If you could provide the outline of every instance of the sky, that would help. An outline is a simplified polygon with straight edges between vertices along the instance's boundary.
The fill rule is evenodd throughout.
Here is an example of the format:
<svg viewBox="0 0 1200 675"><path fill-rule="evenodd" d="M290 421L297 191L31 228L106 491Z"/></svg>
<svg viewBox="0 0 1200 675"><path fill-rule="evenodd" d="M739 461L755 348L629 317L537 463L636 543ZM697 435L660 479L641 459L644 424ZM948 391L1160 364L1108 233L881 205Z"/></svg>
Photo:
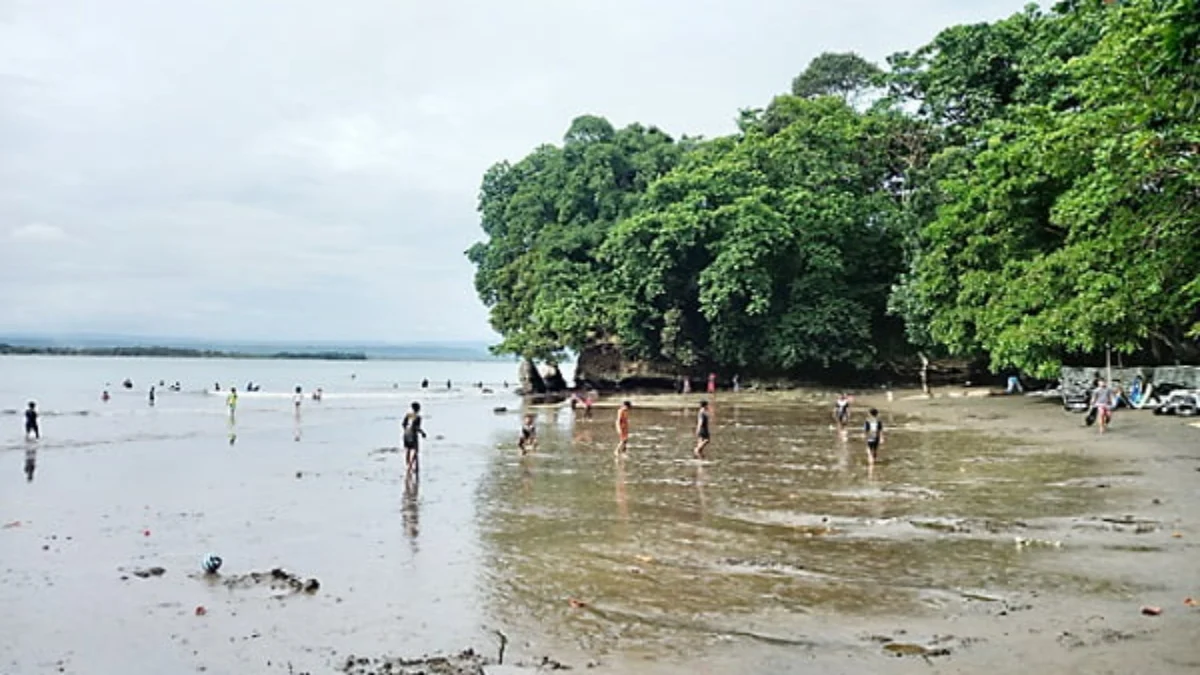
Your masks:
<svg viewBox="0 0 1200 675"><path fill-rule="evenodd" d="M856 51L872 60L922 45L950 24L997 19L1020 10L1024 0L603 0L425 0L0 0L0 334L93 332L261 340L372 340L392 342L493 339L463 251L482 237L475 210L480 177L494 161L519 159L541 143L558 142L574 116L601 114L618 126L638 121L680 136L731 134L738 109L766 105L821 51Z"/></svg>

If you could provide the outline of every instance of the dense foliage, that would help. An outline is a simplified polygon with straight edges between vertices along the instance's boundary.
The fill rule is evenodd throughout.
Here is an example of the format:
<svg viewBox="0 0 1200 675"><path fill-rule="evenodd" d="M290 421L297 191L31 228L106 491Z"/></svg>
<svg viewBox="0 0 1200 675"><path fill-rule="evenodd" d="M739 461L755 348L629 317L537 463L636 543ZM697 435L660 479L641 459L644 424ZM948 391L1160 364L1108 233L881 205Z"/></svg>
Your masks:
<svg viewBox="0 0 1200 675"><path fill-rule="evenodd" d="M1044 11L1033 7L999 22L949 27L921 49L892 56L885 71L853 54L823 54L765 109L742 112L738 133L717 139L676 141L656 129L635 125L619 130L597 116L575 119L561 147L543 146L515 164L499 163L484 176L479 208L488 240L471 248L478 290L504 340L498 350L543 358L599 342L615 342L631 355L674 364L768 372L868 367L921 350L990 359L992 366L1048 374L1064 361L1115 350L1179 359L1196 359L1200 309L1200 0L1075 0Z"/></svg>

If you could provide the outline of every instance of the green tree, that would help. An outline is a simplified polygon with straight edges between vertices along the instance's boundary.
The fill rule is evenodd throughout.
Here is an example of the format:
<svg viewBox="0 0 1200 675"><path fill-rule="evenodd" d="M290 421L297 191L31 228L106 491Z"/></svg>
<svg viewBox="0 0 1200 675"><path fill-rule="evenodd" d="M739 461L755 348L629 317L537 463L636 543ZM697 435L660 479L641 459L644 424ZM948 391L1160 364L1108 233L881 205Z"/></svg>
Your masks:
<svg viewBox="0 0 1200 675"><path fill-rule="evenodd" d="M612 263L619 292L619 333L623 343L643 355L667 358L683 365L699 362L763 371L793 371L803 367L868 366L874 357L876 330L883 317L887 293L901 261L892 223L898 208L889 184L887 119L858 113L836 98L803 99L787 96L778 98L761 115L744 117L742 135L709 142L649 189L643 209L617 226L604 248L604 258Z"/></svg>
<svg viewBox="0 0 1200 675"><path fill-rule="evenodd" d="M552 358L566 349L578 349L608 332L610 299L605 267L594 254L614 224L633 210L649 183L675 166L683 150L659 129L633 125L617 131L601 117L585 116L574 120L564 137L563 147L543 146L515 164L500 162L489 169L482 180L479 203L481 226L488 239L471 247L466 254L476 266L475 285L482 300L490 309L491 324L505 339L495 350L535 358Z"/></svg>
<svg viewBox="0 0 1200 675"><path fill-rule="evenodd" d="M882 75L882 71L875 65L853 52L841 53L826 52L813 59L805 71L794 79L792 85L792 95L803 98L812 98L829 95L841 97L844 101L852 101L858 95L873 87Z"/></svg>
<svg viewBox="0 0 1200 675"><path fill-rule="evenodd" d="M1080 105L1064 111L1053 101L1020 106L989 127L986 145L941 182L949 200L923 232L923 255L916 269L915 295L919 304L933 309L929 329L936 339L959 353L980 349L990 353L993 367L1015 366L1044 375L1052 374L1064 357L1101 352L1107 345L1131 353L1156 340L1182 357L1195 357L1195 346L1184 335L1200 318L1200 232L1195 209L1200 197L1200 75L1196 0L1133 0L1104 10L1102 39L1068 66L1070 94Z"/></svg>

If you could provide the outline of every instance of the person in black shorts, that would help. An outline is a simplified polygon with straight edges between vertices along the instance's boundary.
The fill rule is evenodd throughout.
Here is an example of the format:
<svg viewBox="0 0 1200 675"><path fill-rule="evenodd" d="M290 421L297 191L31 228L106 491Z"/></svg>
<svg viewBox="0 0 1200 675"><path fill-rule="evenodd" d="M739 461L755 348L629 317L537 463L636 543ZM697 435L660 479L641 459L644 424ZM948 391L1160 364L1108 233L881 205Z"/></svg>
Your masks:
<svg viewBox="0 0 1200 675"><path fill-rule="evenodd" d="M421 405L414 401L411 405L411 411L407 413L402 423L403 433L403 444L406 451L406 462L407 472L412 473L419 471L419 437L426 437L426 433L422 428L422 419L420 413Z"/></svg>
<svg viewBox="0 0 1200 675"><path fill-rule="evenodd" d="M873 466L877 458L878 450L884 439L883 423L879 418L877 409L872 408L869 412L869 416L864 424L864 431L867 448L868 464Z"/></svg>
<svg viewBox="0 0 1200 675"><path fill-rule="evenodd" d="M710 427L710 418L707 401L701 401L699 404L699 409L697 417L697 424L695 434L697 439L697 443L694 450L695 457L699 459L704 459L704 452L711 440Z"/></svg>
<svg viewBox="0 0 1200 675"><path fill-rule="evenodd" d="M25 433L27 438L32 437L40 440L40 432L38 420L39 415L37 411L35 402L30 401L25 412Z"/></svg>

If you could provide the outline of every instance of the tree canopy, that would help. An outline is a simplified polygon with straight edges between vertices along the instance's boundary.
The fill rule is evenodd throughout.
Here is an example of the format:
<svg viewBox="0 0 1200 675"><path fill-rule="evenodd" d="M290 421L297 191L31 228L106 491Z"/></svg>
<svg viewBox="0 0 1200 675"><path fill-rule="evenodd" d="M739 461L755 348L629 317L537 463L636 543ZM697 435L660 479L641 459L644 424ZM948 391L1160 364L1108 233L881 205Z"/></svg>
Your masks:
<svg viewBox="0 0 1200 675"><path fill-rule="evenodd" d="M1044 11L1034 7L994 23L948 27L925 46L889 57L886 71L852 53L819 55L792 83L792 93L741 114L737 133L708 140L675 140L653 127L634 125L618 130L600 116L573 120L560 146L542 146L516 163L495 164L484 176L478 204L486 240L470 248L477 289L503 339L498 351L545 358L601 342L617 343L630 355L690 368L718 368L767 373L868 368L924 350L989 359L992 366L1049 375L1061 362L1102 353L1105 348L1175 359L1200 358L1200 41L1200 0L1074 0ZM863 109L856 96L869 90L885 94Z"/></svg>

